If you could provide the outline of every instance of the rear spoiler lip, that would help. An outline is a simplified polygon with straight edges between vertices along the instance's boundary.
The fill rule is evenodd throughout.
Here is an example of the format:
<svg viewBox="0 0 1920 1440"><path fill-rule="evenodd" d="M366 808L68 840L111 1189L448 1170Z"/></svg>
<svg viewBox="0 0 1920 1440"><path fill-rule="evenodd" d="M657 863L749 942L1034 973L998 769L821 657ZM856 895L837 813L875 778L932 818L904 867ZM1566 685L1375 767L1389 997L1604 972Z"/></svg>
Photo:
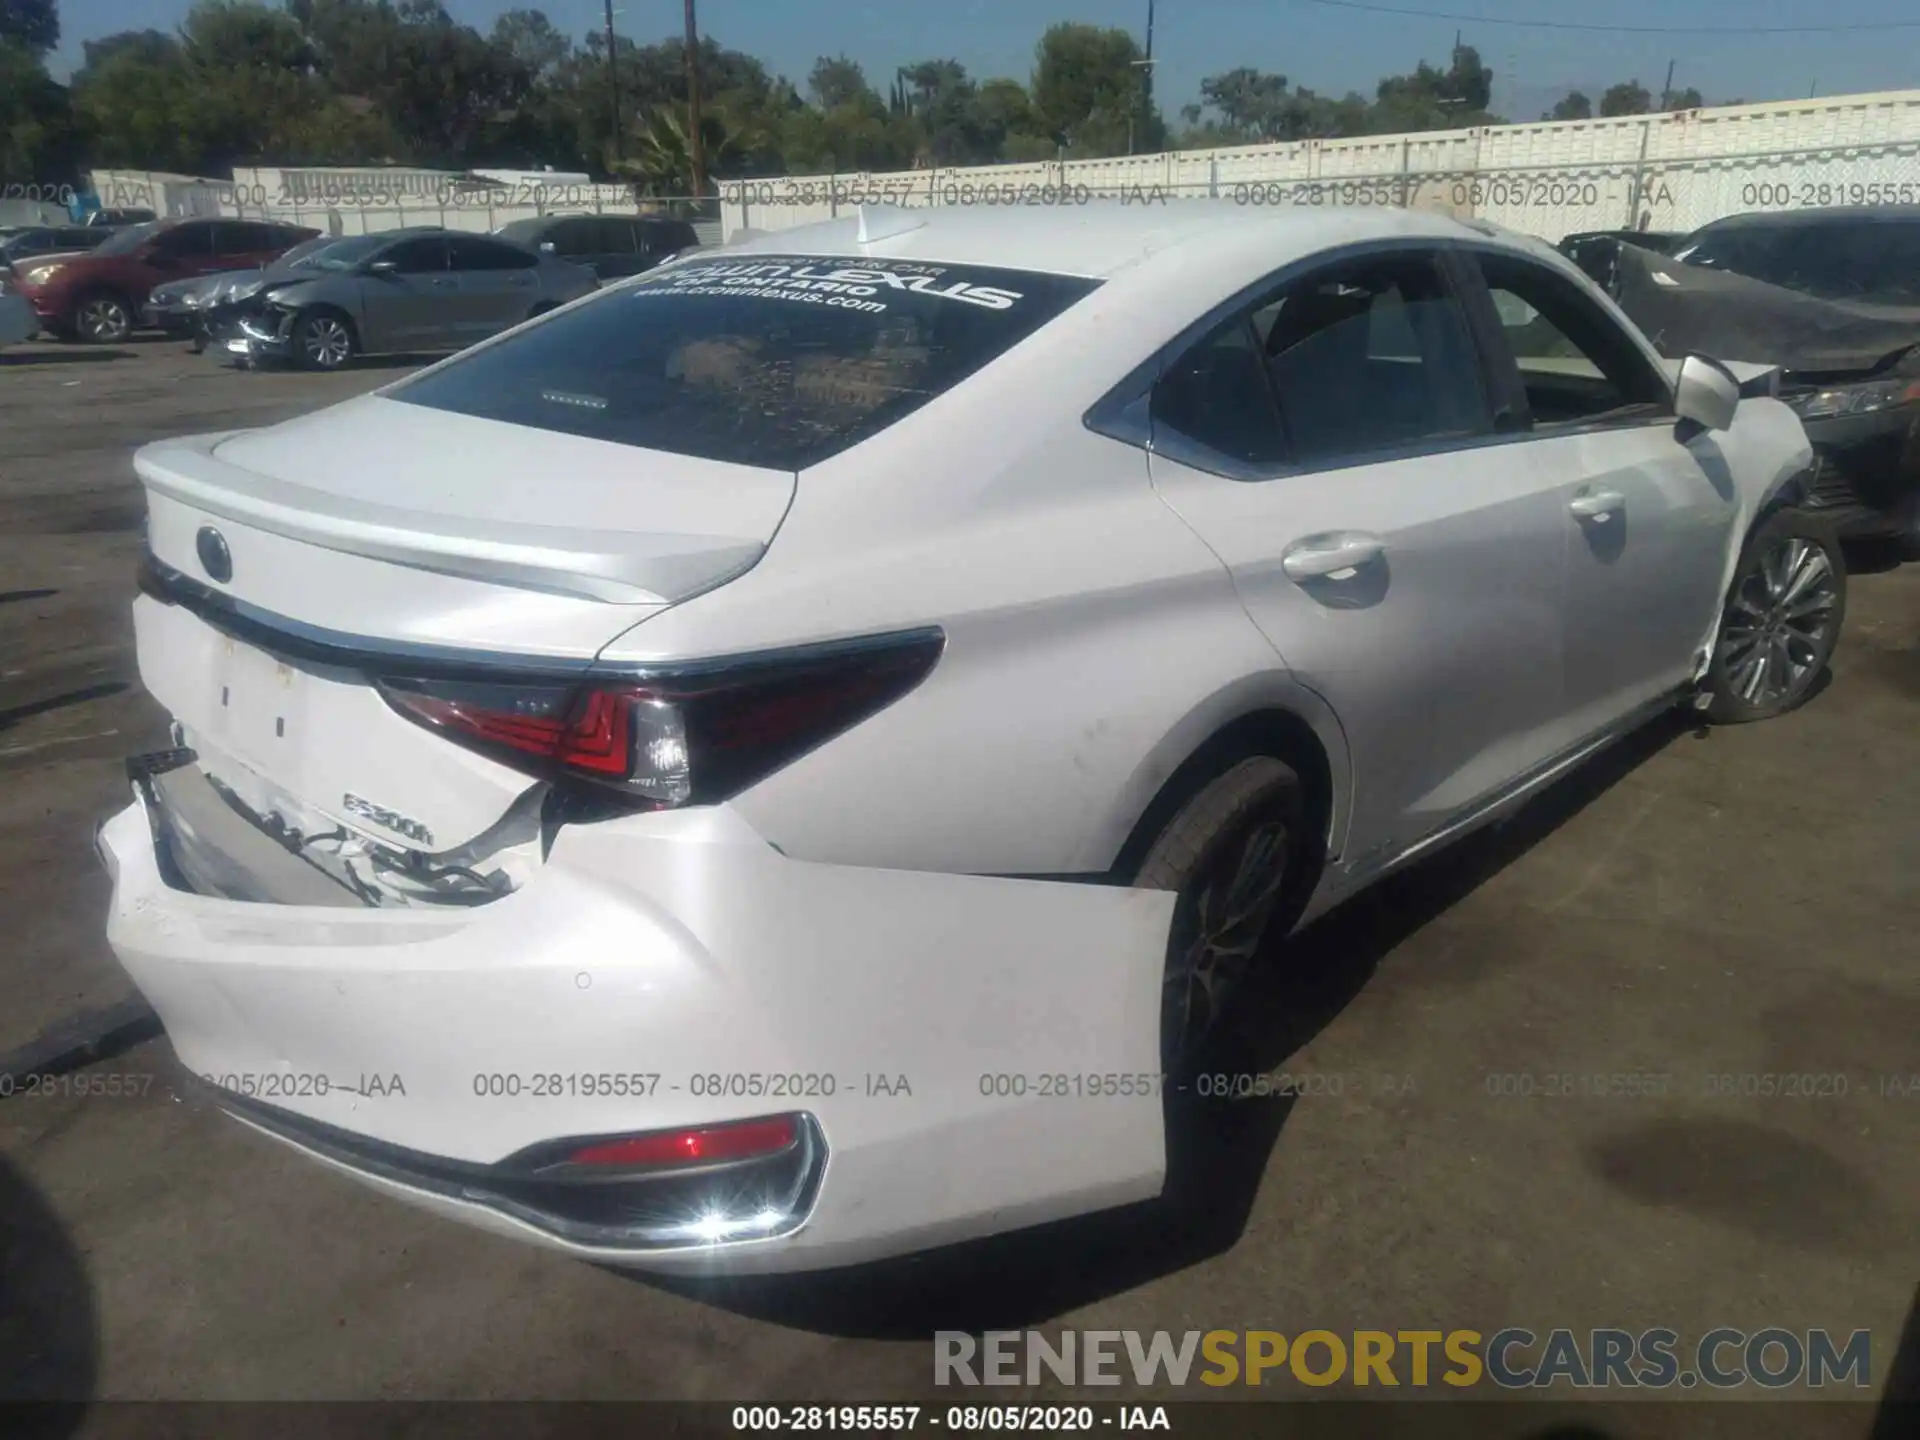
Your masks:
<svg viewBox="0 0 1920 1440"><path fill-rule="evenodd" d="M499 681L510 679L641 683L693 679L741 670L937 639L944 648L945 631L937 625L923 625L758 651L634 663L604 662L592 656L564 657L497 652L378 639L325 629L260 609L177 571L147 550L138 569L138 587L143 596L164 605L178 605L230 637L290 660L400 679Z"/></svg>
<svg viewBox="0 0 1920 1440"><path fill-rule="evenodd" d="M511 525L432 514L355 500L257 474L217 459L216 446L240 431L152 442L135 452L134 469L148 489L209 513L321 548L480 581L619 604L662 606L690 598L751 570L767 550L764 540L739 536L629 533L629 548L609 549L606 531Z"/></svg>

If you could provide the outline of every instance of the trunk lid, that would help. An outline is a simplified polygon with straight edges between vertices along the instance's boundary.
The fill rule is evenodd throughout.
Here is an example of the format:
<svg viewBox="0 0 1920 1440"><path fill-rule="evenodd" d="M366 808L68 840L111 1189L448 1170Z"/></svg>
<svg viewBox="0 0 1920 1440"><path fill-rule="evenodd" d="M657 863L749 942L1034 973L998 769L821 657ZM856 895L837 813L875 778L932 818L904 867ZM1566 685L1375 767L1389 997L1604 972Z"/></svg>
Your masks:
<svg viewBox="0 0 1920 1440"><path fill-rule="evenodd" d="M266 429L156 442L137 452L134 465L149 493L149 544L160 561L197 580L215 580L230 597L284 619L373 639L587 659L636 621L742 573L758 560L784 516L795 486L793 473L724 463L458 415L371 395ZM230 578L208 575L197 548L203 527L216 528L231 560Z"/></svg>
<svg viewBox="0 0 1920 1440"><path fill-rule="evenodd" d="M388 848L470 867L527 839L512 819L537 782L437 737L391 710L368 679L386 662L356 652L422 654L559 673L584 672L605 644L644 618L751 568L778 528L792 495L794 475L454 415L372 395L269 429L158 442L137 452L136 468L149 494L149 549L189 596L135 604L142 681L180 723L206 774L270 828L310 837L336 828ZM298 643L276 647L278 635L340 648L347 659L314 661Z"/></svg>

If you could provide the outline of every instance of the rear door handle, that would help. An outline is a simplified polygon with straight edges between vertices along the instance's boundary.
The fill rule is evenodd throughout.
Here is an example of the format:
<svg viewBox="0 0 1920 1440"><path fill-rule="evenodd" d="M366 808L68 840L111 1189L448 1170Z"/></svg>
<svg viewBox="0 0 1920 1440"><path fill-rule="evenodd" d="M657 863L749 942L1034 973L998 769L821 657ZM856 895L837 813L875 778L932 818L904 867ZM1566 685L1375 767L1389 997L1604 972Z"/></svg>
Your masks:
<svg viewBox="0 0 1920 1440"><path fill-rule="evenodd" d="M431 283L436 288L456 288L457 282L450 278L436 278Z"/></svg>
<svg viewBox="0 0 1920 1440"><path fill-rule="evenodd" d="M1383 542L1375 536L1359 532L1337 532L1305 538L1289 547L1282 555L1282 569L1289 578L1298 581L1319 578L1345 579L1355 570L1380 558L1384 552Z"/></svg>
<svg viewBox="0 0 1920 1440"><path fill-rule="evenodd" d="M1569 512L1579 519L1605 522L1624 507L1626 497L1618 491L1602 490L1578 495L1569 504Z"/></svg>

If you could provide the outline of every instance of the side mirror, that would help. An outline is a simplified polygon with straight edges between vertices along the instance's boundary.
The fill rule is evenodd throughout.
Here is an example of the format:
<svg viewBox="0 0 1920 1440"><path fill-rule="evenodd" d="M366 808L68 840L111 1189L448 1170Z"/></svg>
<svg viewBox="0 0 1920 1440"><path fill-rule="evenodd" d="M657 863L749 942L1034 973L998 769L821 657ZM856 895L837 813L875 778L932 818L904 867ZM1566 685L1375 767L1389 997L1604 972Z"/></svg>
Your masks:
<svg viewBox="0 0 1920 1440"><path fill-rule="evenodd" d="M1675 399L1676 412L1680 418L1710 431L1722 431L1731 427L1740 396L1740 385L1732 373L1718 361L1697 354L1686 356L1679 370Z"/></svg>
<svg viewBox="0 0 1920 1440"><path fill-rule="evenodd" d="M398 266L396 261L389 259L379 259L368 264L365 269L365 273L373 276L390 277L398 273Z"/></svg>

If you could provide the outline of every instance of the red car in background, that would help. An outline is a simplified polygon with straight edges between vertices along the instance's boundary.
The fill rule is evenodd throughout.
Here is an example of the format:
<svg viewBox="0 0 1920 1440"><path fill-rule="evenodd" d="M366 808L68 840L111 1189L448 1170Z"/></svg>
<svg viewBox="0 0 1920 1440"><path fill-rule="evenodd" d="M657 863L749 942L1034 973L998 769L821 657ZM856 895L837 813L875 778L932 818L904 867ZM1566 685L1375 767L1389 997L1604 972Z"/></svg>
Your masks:
<svg viewBox="0 0 1920 1440"><path fill-rule="evenodd" d="M134 329L152 288L162 283L220 271L264 267L293 246L319 234L318 230L284 224L225 218L158 220L124 229L91 251L23 262L13 268L17 286L32 303L44 331L96 344L122 341Z"/></svg>

